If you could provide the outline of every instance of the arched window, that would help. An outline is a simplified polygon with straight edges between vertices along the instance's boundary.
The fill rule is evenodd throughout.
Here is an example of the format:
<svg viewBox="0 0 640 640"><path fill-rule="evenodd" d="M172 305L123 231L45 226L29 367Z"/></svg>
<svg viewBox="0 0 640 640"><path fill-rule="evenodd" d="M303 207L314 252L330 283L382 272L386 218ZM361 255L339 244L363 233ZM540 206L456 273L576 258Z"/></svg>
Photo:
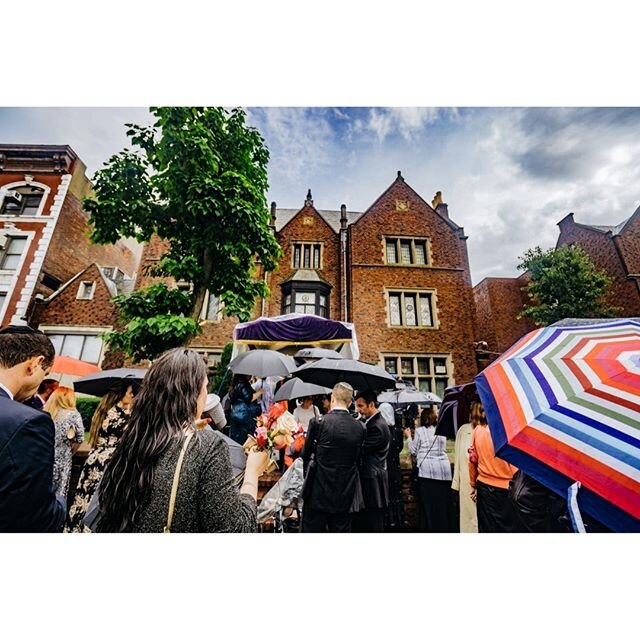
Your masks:
<svg viewBox="0 0 640 640"><path fill-rule="evenodd" d="M45 191L40 187L28 184L8 189L5 193L0 210L0 215L21 216L35 216L40 209L42 200L45 195Z"/></svg>

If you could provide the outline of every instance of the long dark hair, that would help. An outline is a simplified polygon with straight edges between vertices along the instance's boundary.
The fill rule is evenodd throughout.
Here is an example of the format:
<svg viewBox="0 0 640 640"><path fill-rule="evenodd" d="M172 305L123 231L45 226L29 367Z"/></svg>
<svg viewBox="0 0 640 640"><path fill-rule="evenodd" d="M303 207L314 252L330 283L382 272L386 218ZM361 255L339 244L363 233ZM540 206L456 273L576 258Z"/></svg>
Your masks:
<svg viewBox="0 0 640 640"><path fill-rule="evenodd" d="M177 348L166 352L154 362L145 377L132 409L128 427L124 432L105 471L100 490L100 502L103 513L97 530L104 532L130 531L135 524L144 495L153 484L155 467L160 458L176 438L181 436L185 427L194 423L198 399L207 376L207 368L201 356L195 351L183 348Z"/></svg>
<svg viewBox="0 0 640 640"><path fill-rule="evenodd" d="M111 408L123 399L130 386L135 393L135 387L129 380L124 380L115 385L103 396L94 413L91 421L88 445L92 450L96 445L100 434L100 430Z"/></svg>

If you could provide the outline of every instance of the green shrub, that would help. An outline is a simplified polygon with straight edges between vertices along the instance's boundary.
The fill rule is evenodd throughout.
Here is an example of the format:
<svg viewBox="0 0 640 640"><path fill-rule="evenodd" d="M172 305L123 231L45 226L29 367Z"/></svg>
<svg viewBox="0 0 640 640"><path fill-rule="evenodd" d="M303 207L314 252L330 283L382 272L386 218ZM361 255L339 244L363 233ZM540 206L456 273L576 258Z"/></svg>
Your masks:
<svg viewBox="0 0 640 640"><path fill-rule="evenodd" d="M82 397L77 399L76 404L78 412L81 414L85 430L85 434L89 433L92 417L101 399L96 397L88 396L90 397Z"/></svg>

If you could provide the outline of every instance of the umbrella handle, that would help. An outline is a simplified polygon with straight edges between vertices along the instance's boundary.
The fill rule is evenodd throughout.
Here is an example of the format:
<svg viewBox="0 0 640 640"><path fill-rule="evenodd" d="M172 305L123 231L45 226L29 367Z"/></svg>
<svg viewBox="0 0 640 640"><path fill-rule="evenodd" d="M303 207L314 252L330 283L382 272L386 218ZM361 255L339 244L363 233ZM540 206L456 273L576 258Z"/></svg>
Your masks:
<svg viewBox="0 0 640 640"><path fill-rule="evenodd" d="M217 390L216 394L220 397L222 397L221 395L221 391L229 375L230 371L228 368Z"/></svg>

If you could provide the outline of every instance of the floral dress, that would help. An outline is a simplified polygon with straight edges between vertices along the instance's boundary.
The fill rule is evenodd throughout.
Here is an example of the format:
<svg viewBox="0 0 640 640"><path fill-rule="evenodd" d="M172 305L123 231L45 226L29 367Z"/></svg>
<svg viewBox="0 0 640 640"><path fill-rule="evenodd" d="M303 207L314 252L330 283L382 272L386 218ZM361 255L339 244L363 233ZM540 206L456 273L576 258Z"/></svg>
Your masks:
<svg viewBox="0 0 640 640"><path fill-rule="evenodd" d="M128 423L129 414L119 406L115 405L109 411L100 429L96 445L87 458L81 473L74 501L69 511L65 532L84 532L89 530L85 528L83 521L90 501L101 479L107 463L110 459Z"/></svg>
<svg viewBox="0 0 640 640"><path fill-rule="evenodd" d="M55 433L54 439L55 447L53 473L53 481L55 493L66 498L68 491L72 465L72 445L75 443L82 443L84 435L84 427L81 416L78 411L69 409L60 409L54 419ZM67 434L70 429L74 429L74 439L69 439Z"/></svg>

